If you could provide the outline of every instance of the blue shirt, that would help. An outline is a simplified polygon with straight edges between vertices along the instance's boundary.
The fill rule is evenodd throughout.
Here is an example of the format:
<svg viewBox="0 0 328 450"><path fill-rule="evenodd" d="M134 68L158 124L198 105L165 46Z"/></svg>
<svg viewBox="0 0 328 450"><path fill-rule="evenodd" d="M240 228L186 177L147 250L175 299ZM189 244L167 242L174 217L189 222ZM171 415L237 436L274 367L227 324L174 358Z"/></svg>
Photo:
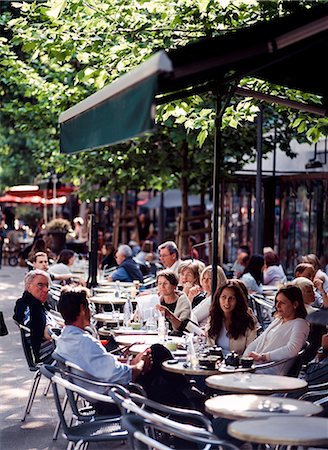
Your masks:
<svg viewBox="0 0 328 450"><path fill-rule="evenodd" d="M132 370L129 366L118 361L115 356L108 353L101 343L87 332L75 326L67 325L56 343L56 351L60 356L69 361L76 364L95 378L101 381L118 384L127 385L132 379Z"/></svg>

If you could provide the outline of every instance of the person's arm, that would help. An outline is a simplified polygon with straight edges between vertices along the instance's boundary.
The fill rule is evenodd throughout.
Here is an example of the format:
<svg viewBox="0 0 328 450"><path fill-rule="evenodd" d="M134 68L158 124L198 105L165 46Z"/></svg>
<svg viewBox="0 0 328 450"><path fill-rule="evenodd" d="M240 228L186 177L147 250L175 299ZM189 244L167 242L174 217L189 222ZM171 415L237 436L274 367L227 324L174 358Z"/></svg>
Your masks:
<svg viewBox="0 0 328 450"><path fill-rule="evenodd" d="M132 381L136 381L136 380L139 376L147 373L151 368L153 363L152 358L151 349L149 348L143 352L138 354L132 361L130 366L132 371Z"/></svg>
<svg viewBox="0 0 328 450"><path fill-rule="evenodd" d="M322 279L320 278L315 278L313 282L315 287L321 295L322 299L322 305L321 307L325 309L328 308L328 295L326 291L324 289L324 283Z"/></svg>
<svg viewBox="0 0 328 450"><path fill-rule="evenodd" d="M120 281L125 282L130 281L130 279L127 272L126 271L123 267L118 267L108 278L109 281Z"/></svg>
<svg viewBox="0 0 328 450"><path fill-rule="evenodd" d="M290 332L288 336L288 340L282 343L281 347L275 350L269 351L265 354L267 361L278 361L284 359L296 357L298 353L302 348L305 343L309 333L309 327L308 323L304 320L299 320L295 319L295 321L291 321L291 327Z"/></svg>
<svg viewBox="0 0 328 450"><path fill-rule="evenodd" d="M171 323L173 328L177 330L179 329L182 323L167 307L160 305L156 305L156 309L162 313L163 313L164 316L166 320L167 320Z"/></svg>

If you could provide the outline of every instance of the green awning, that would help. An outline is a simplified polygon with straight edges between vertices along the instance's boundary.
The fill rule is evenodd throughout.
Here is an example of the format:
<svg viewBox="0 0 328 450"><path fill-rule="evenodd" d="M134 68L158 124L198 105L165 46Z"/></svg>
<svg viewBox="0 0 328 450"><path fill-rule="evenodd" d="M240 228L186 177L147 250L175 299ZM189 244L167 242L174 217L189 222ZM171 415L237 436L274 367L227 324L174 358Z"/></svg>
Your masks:
<svg viewBox="0 0 328 450"><path fill-rule="evenodd" d="M127 140L152 130L154 126L155 112L154 99L156 94L158 75L171 71L171 64L165 52L159 52L150 59L133 71L127 74L115 82L89 97L85 100L61 114L59 119L60 127L60 145L62 153L69 153L99 148Z"/></svg>
<svg viewBox="0 0 328 450"><path fill-rule="evenodd" d="M306 104L243 89L238 89L238 94L249 96L322 115L328 115L328 106L327 68L323 61L328 39L328 4L318 4L316 7L267 22L260 23L215 37L199 39L181 47L167 51L160 51L138 67L91 96L61 114L59 118L61 143L61 152L67 153L98 148L125 141L153 129L154 125L155 104L164 103L202 92L217 91L218 87L222 89L232 83L237 84L244 76L253 76L275 84L322 96L322 104Z"/></svg>

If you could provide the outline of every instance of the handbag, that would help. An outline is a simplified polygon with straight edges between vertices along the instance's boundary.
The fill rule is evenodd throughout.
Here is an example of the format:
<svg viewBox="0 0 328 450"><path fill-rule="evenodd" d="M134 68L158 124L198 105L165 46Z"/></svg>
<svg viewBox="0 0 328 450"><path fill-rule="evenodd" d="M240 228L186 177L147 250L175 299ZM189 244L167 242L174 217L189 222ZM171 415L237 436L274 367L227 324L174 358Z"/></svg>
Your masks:
<svg viewBox="0 0 328 450"><path fill-rule="evenodd" d="M3 336L8 335L8 330L6 326L4 318L3 313L4 312L0 311L0 336Z"/></svg>

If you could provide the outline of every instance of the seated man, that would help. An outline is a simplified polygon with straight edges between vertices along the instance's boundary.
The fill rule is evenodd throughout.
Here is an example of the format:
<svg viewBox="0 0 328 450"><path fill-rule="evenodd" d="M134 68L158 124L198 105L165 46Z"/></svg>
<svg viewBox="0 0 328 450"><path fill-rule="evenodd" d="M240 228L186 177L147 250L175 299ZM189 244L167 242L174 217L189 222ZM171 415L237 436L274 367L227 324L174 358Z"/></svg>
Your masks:
<svg viewBox="0 0 328 450"><path fill-rule="evenodd" d="M115 256L118 266L118 268L107 278L111 281L133 282L134 280L138 280L139 282L143 282L143 276L141 272L137 263L133 260L132 256L132 252L131 248L127 245L120 245L117 251Z"/></svg>
<svg viewBox="0 0 328 450"><path fill-rule="evenodd" d="M37 269L48 272L49 268L49 263L47 254L43 252L37 252L32 257L30 262L32 263L34 271L35 270ZM64 281L70 280L72 275L67 273L59 273L53 272L55 273L49 273L49 275L51 279L51 281L57 280Z"/></svg>
<svg viewBox="0 0 328 450"><path fill-rule="evenodd" d="M59 302L58 308L64 319L66 325L60 337L56 342L56 353L64 359L76 364L93 377L101 381L125 385L132 381L136 381L142 385L151 399L164 403L175 404L180 406L189 405L192 392L189 384L183 376L163 371L161 365L163 361L172 358L170 352L161 345L155 345L138 355L128 364L120 362L117 357L107 352L100 342L89 334L85 329L90 323L90 313L86 288L71 288L67 286L63 288Z"/></svg>
<svg viewBox="0 0 328 450"><path fill-rule="evenodd" d="M21 298L17 300L14 311L13 319L17 322L28 327L31 333L30 338L35 360L37 362L44 362L48 363L52 361L51 355L54 350L54 345L52 341L48 330L48 326L58 326L44 305L47 299L50 280L49 276L45 271L39 270L32 270L25 275L25 290Z"/></svg>

